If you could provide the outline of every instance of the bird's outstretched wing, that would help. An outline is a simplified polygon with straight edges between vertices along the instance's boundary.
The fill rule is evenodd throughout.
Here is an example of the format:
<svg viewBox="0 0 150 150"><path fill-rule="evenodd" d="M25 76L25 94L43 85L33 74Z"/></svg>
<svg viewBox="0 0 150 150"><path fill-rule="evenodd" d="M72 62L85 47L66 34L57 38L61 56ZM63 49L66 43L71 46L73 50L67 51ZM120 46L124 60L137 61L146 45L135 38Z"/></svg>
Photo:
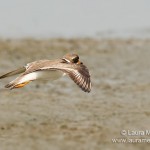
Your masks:
<svg viewBox="0 0 150 150"><path fill-rule="evenodd" d="M13 71L7 73L1 76L0 75L0 79L12 76L14 76L14 75L22 73L26 71L26 68L24 67L20 67L22 68L19 68Z"/></svg>
<svg viewBox="0 0 150 150"><path fill-rule="evenodd" d="M40 68L41 69L39 69L35 71L44 70L59 70L67 74L81 89L86 92L90 92L91 90L91 83L90 74L88 69L85 65L81 64L68 64L58 63L60 64L51 65L53 64L45 66Z"/></svg>

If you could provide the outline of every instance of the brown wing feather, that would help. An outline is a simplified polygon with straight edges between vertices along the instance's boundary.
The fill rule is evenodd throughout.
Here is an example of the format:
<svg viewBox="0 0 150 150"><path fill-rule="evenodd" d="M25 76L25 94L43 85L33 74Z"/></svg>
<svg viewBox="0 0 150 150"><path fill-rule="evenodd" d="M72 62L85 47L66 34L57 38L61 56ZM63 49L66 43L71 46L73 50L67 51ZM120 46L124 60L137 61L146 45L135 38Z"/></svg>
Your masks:
<svg viewBox="0 0 150 150"><path fill-rule="evenodd" d="M58 60L52 60L54 61L48 60L41 60L37 61L27 64L25 73L23 74L25 75L30 73L33 72L41 70L49 70L53 68L56 68L58 63L59 64L63 61L60 59L56 59Z"/></svg>
<svg viewBox="0 0 150 150"><path fill-rule="evenodd" d="M91 90L91 81L89 72L86 66L82 64L68 64L59 61L58 63L51 64L53 63L48 64L48 62L46 67L46 65L42 65L45 67L42 67L35 71L42 70L59 70L64 72L68 74L71 79L84 91L86 92L90 92Z"/></svg>
<svg viewBox="0 0 150 150"><path fill-rule="evenodd" d="M86 66L82 65L79 65L81 66L76 69L66 69L67 72L69 76L82 90L86 92L90 92L91 90L91 84L90 75L88 70Z"/></svg>

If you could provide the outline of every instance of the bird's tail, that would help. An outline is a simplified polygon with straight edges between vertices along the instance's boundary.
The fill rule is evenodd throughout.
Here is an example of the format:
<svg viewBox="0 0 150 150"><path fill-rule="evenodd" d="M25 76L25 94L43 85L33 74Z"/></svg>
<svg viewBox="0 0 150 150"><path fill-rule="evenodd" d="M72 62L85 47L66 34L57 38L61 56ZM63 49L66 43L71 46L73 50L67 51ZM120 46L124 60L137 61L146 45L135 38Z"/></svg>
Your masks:
<svg viewBox="0 0 150 150"><path fill-rule="evenodd" d="M30 80L25 82L19 82L22 77L23 76L19 76L19 77L12 81L6 85L5 84L5 88L13 89L16 88L22 88L23 87L30 82Z"/></svg>
<svg viewBox="0 0 150 150"><path fill-rule="evenodd" d="M5 88L8 88L13 89L16 85L20 79L20 76L18 77L6 85L5 84Z"/></svg>

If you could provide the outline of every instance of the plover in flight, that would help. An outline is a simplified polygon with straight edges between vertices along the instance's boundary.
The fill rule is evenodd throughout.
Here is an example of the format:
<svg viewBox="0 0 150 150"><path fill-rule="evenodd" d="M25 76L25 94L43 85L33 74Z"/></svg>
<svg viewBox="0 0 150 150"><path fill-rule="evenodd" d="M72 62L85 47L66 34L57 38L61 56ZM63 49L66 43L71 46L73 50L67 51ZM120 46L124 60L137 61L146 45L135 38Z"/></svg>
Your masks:
<svg viewBox="0 0 150 150"><path fill-rule="evenodd" d="M67 75L85 92L90 92L91 90L91 81L89 72L87 68L83 63L79 61L79 56L76 54L66 54L63 58L54 60L42 60L36 61L29 63L25 66L22 67L18 69L5 74L1 76L0 75L0 79L18 74L22 73L21 75L14 80L12 81L4 87L11 89L24 87L28 83L37 79L51 79L53 80L65 75Z"/></svg>

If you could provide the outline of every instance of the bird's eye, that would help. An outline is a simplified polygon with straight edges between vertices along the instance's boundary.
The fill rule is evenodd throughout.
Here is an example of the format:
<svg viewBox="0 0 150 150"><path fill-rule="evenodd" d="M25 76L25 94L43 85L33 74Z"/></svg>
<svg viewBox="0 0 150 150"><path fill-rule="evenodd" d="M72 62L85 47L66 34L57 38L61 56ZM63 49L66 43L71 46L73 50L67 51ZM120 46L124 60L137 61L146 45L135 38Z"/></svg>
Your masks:
<svg viewBox="0 0 150 150"><path fill-rule="evenodd" d="M77 63L79 61L79 57L77 56L72 59L73 61L73 63Z"/></svg>

